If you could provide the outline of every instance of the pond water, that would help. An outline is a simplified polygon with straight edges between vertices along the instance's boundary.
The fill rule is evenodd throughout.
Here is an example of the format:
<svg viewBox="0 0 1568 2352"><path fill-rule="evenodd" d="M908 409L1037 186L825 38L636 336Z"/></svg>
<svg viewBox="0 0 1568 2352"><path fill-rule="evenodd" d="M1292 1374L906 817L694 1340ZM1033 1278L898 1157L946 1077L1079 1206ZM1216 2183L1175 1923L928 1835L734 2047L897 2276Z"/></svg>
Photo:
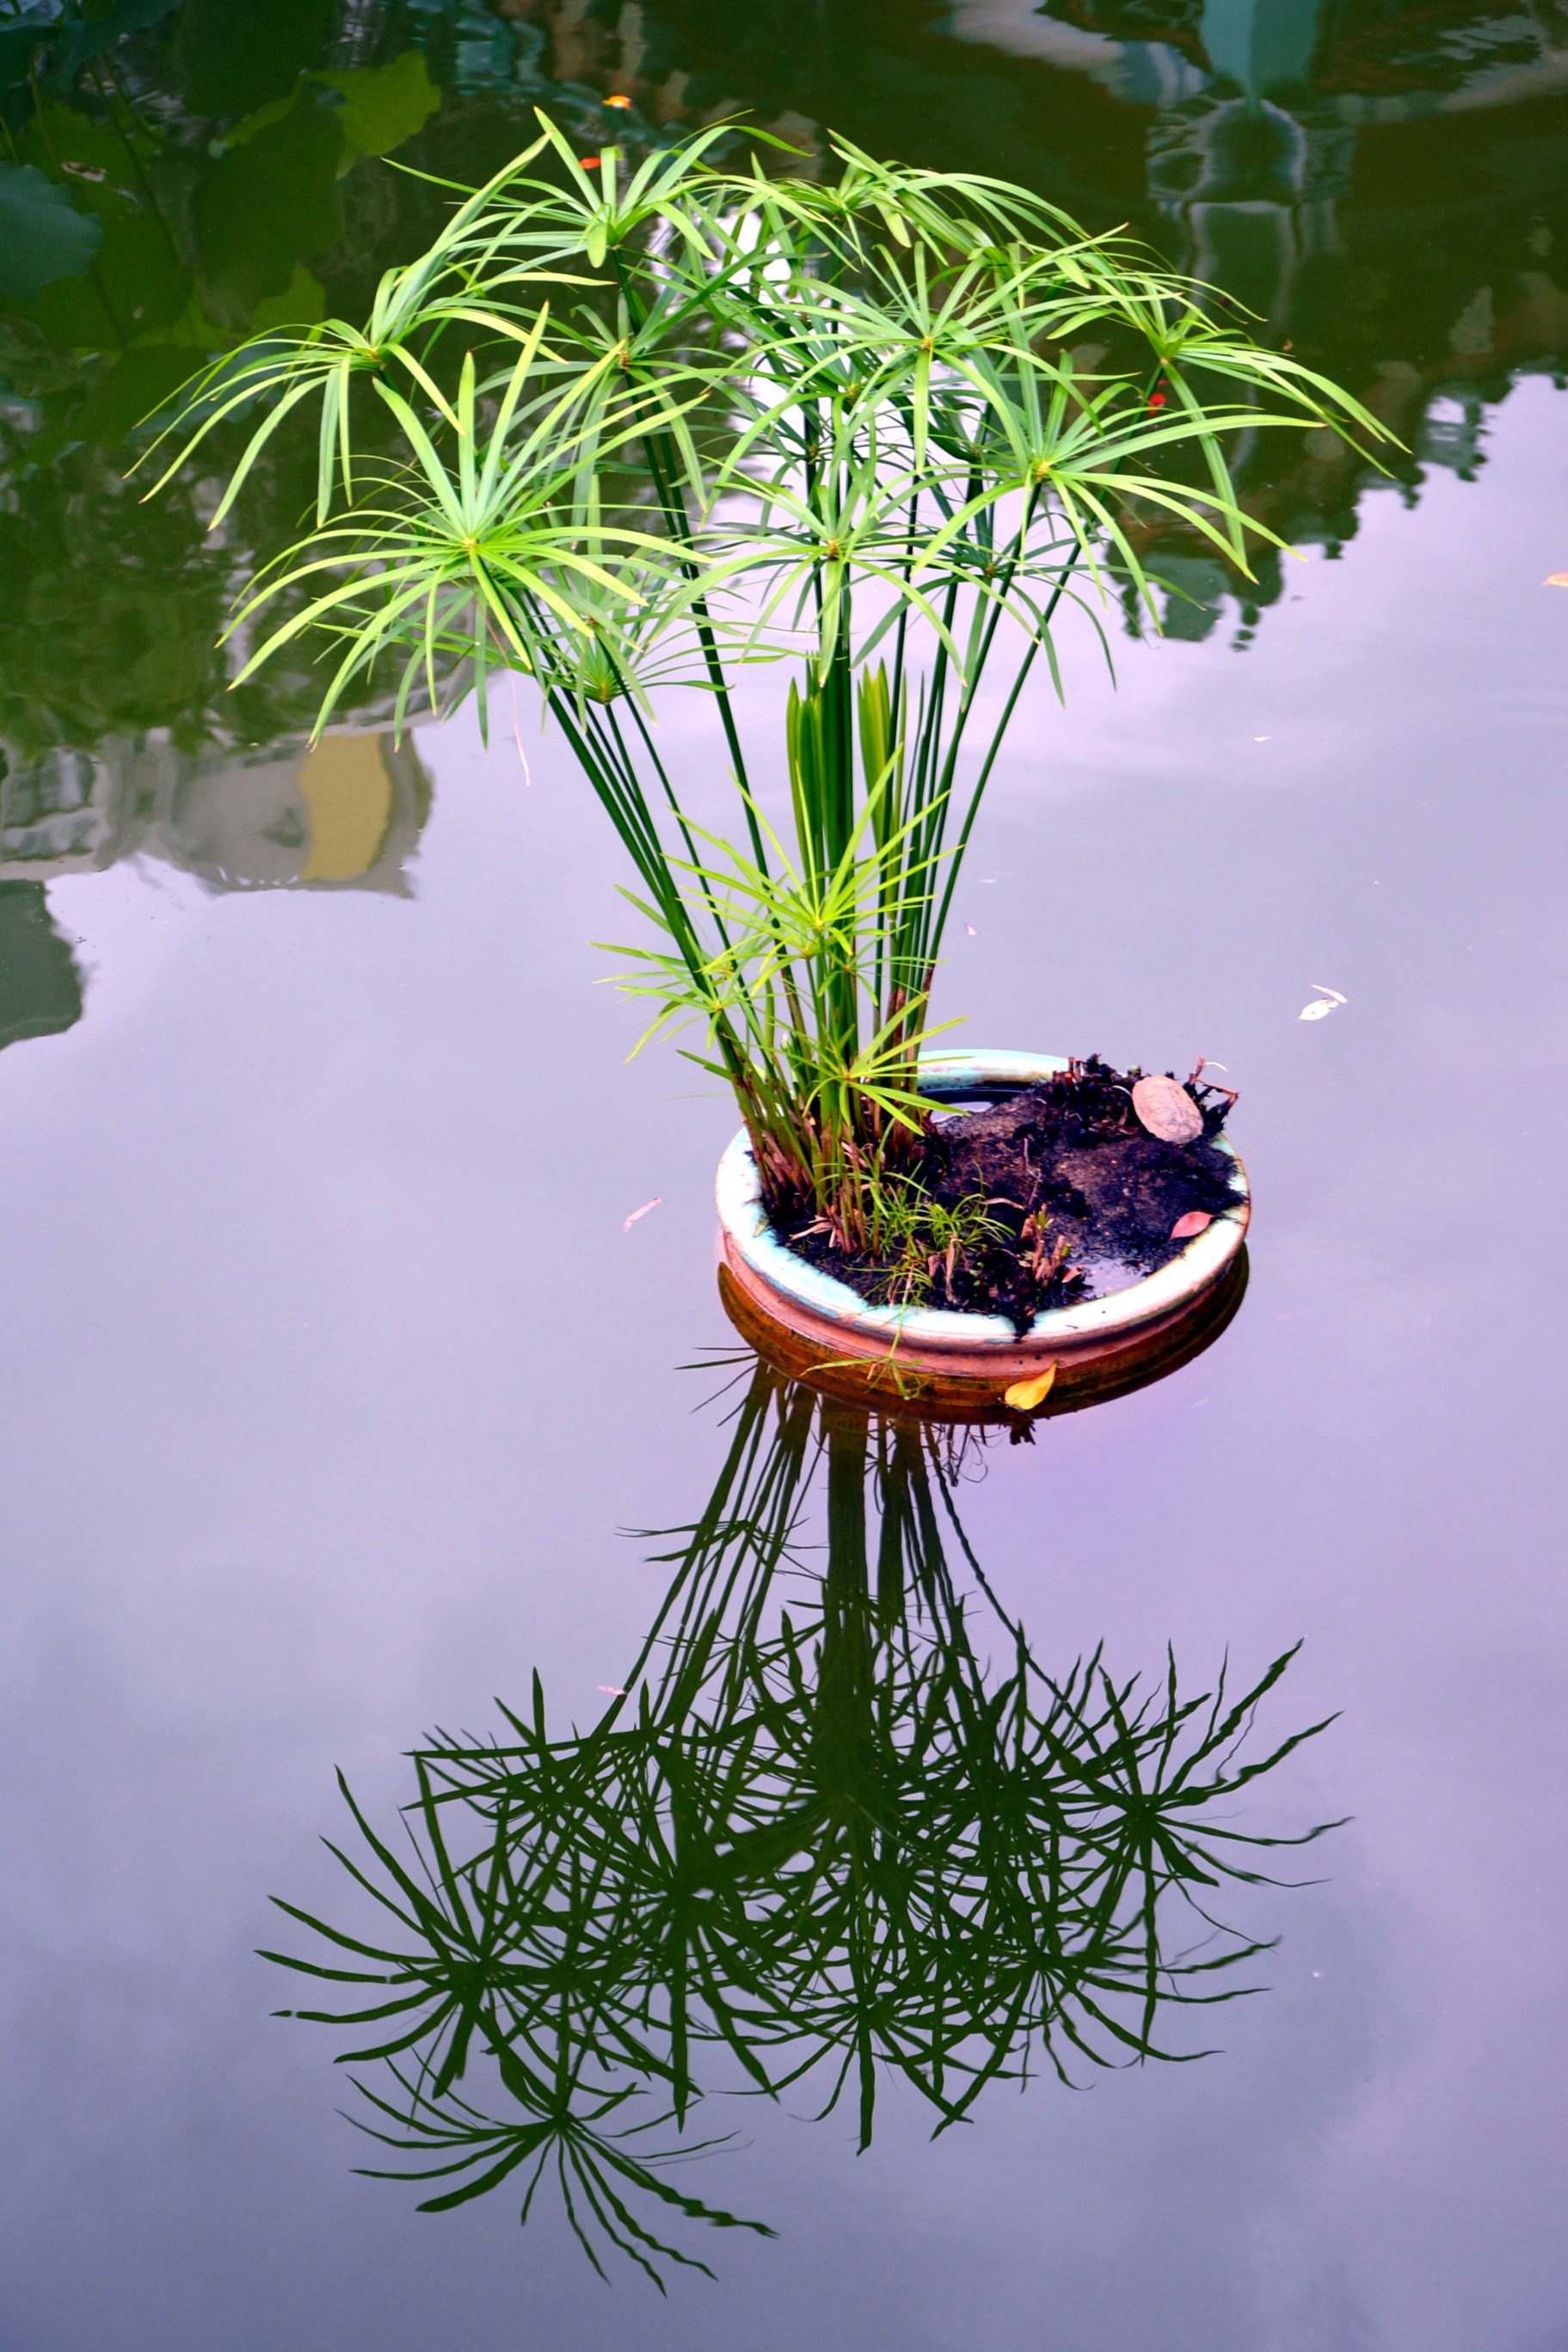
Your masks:
<svg viewBox="0 0 1568 2352"><path fill-rule="evenodd" d="M5 1608L0 2340L9 2352L1560 2352L1568 2346L1568 1633L1560 1514L1567 359L1568 23L1549 2L1527 12L1309 0L713 0L119 12L128 29L54 95L36 168L84 219L110 182L70 173L126 92L163 143L142 158L176 234L152 260L110 218L99 275L9 293L0 510L0 1262ZM1066 709L1028 705L1000 768L942 979L974 1041L1184 1067L1208 1054L1240 1091L1232 1131L1257 1201L1241 1311L1216 1344L1157 1385L1092 1409L887 1465L896 1435L811 1415L750 1366L714 1289L713 1171L733 1114L672 1054L626 1060L638 1013L591 942L621 934L604 824L553 740L487 751L470 714L394 749L371 727L305 753L308 682L283 678L233 715L213 641L231 558L200 534L201 483L140 508L123 489L121 433L196 345L326 300L352 309L436 199L378 154L476 177L523 138L536 100L587 149L741 106L808 147L831 125L875 151L1025 179L1098 226L1131 220L1380 410L1408 446L1386 478L1309 444L1270 487L1269 518L1298 548L1249 598L1194 558L1163 639L1116 635L1113 685L1086 634L1069 647ZM883 2073L865 2152L857 2079L819 2120L847 2039L821 2025L825 2069L773 2104L716 2050L693 2071L712 2090L688 2137L735 2135L666 2178L773 2235L630 2209L714 2277L664 2260L664 2297L599 2234L596 2276L548 2180L523 2231L524 2176L444 2213L355 2167L397 2163L336 2111L353 2104L334 2053L362 2040L270 2014L319 2003L256 1948L324 1957L269 1896L359 1933L371 1914L321 1840L365 1855L333 1774L387 1832L414 1790L410 1752L443 1728L468 1758L532 1720L534 1676L554 1735L650 1688L706 1638L714 1672L740 1657L746 1596L767 1578L757 1490L795 1462L803 1515L777 1569L809 1632L831 1619L817 1682L773 1720L765 1785L726 1797L757 1828L788 1801L789 1724L878 1738L876 1698L921 1705L934 1658L946 1678L918 1790L977 1772L964 1714L1015 1673L1020 1628L1039 1719L1096 1652L1120 1685L1137 1676L1158 1717L1172 1654L1183 1700L1241 1692L1299 1643L1241 1760L1333 1720L1264 1776L1207 1806L1239 1838L1341 1823L1305 1852L1222 1849L1296 1885L1235 1885L1204 1899L1228 1927L1273 1948L1213 1981L1257 1996L1155 2019L1154 2037L1193 2059L1099 2068L1059 2036L936 2137L919 2058ZM730 1956L775 2035L810 2023L807 1926ZM915 1941L885 1962L901 2032L940 2042L939 1968ZM172 341L91 333L79 306L143 291ZM889 1600L894 1500L915 1486L941 1538L937 1565L900 1520L904 1591ZM923 1865L937 1883L970 1865L934 1794ZM637 1905L593 1881L572 1916L632 1937ZM667 1703L717 1758L739 1702ZM1006 1937L951 1964L1005 2010ZM298 504L282 467L243 526L263 541ZM1166 1958L1218 1959L1224 1946L1173 1915ZM37 135L33 90L7 96L17 155ZM1019 1933L1049 1938L1064 1913L1055 1881ZM725 1466L749 1431L758 1449L737 1488Z"/></svg>

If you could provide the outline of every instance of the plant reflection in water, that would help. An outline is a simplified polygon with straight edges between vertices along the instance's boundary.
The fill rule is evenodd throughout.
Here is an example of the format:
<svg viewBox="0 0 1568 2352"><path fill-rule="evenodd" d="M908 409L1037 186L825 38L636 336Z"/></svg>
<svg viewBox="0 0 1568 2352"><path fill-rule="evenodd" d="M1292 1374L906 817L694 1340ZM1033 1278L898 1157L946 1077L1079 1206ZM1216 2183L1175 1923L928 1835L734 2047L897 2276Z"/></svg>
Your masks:
<svg viewBox="0 0 1568 2352"><path fill-rule="evenodd" d="M929 2106L937 2134L971 2113L988 2084L1172 2056L1159 2017L1256 1990L1246 1964L1268 1947L1215 1914L1225 1883L1271 1884L1265 1851L1321 1836L1270 1837L1239 1824L1236 1797L1324 1725L1247 1754L1254 1713L1294 1652L1242 1691L1182 1692L1171 1658L1155 1678L1119 1680L1099 1652L1056 1677L989 1586L960 1526L955 1492L980 1438L867 1416L754 1366L705 1513L664 1553L672 1581L626 1684L588 1731L552 1729L541 1681L490 1740L438 1737L412 1754L416 1793L395 1841L384 1838L342 1784L360 1843L337 1853L379 1923L352 1931L280 1905L329 1948L269 1958L354 1990L340 2008L281 2012L368 2029L345 2055L367 2106L355 2120L399 2157L363 2169L430 2186L423 2210L444 2210L511 2182L526 2220L542 2180L558 2185L570 2223L596 2268L616 2248L659 2283L666 2262L707 2266L657 2234L675 2218L772 2234L677 2187L670 2168L722 2144L695 2120L715 2090L801 2100L819 2118L853 2103L862 2149L871 2144L880 2080L901 2077Z"/></svg>

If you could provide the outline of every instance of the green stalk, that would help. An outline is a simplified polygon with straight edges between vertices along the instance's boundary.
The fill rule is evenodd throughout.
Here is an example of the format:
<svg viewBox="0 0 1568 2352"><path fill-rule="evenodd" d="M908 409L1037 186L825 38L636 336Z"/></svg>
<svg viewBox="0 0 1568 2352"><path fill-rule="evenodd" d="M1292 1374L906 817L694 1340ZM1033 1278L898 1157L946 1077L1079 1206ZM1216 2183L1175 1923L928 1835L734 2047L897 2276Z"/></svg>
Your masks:
<svg viewBox="0 0 1568 2352"><path fill-rule="evenodd" d="M732 942L715 898L696 842L635 699L627 696L634 723L678 827L691 864L698 869L698 883L722 945L727 950ZM624 772L641 798L641 787L631 755L622 738L618 719L612 706L605 713Z"/></svg>
<svg viewBox="0 0 1568 2352"><path fill-rule="evenodd" d="M753 855L762 873L768 873L765 847L752 804L747 767L727 677L712 626L706 596L700 595L693 603L699 644L711 687L717 704L737 783L742 794ZM665 526L681 548L690 551L692 543L689 517L680 483L677 454L671 448L669 433L663 428L644 436L644 446ZM619 246L612 256L616 280L634 331L645 323L646 314L625 268ZM698 576L688 554L682 570L689 584Z"/></svg>
<svg viewBox="0 0 1568 2352"><path fill-rule="evenodd" d="M1069 560L1049 602L1038 632L1031 639L988 747L974 789L971 793L960 834L950 861L947 878L931 936L932 957L938 951L958 875L982 798L1017 703L1038 653L1044 634L1066 589L1067 581L1077 561L1077 552Z"/></svg>

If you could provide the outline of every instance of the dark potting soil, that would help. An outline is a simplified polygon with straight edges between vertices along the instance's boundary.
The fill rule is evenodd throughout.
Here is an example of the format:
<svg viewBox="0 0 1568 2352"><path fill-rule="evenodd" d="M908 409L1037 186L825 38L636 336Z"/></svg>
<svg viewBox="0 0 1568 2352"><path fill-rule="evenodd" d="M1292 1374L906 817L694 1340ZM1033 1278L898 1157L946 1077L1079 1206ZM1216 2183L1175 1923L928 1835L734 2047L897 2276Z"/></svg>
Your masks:
<svg viewBox="0 0 1568 2352"><path fill-rule="evenodd" d="M933 1120L903 1176L944 1208L981 1199L998 1233L965 1250L949 1271L946 1257L925 1265L912 1288L907 1262L846 1254L804 1213L778 1220L781 1237L809 1262L872 1300L1004 1315L1025 1333L1039 1312L1105 1294L1156 1270L1186 1245L1171 1229L1190 1212L1215 1215L1232 1205L1231 1160L1216 1141L1235 1096L1194 1077L1184 1088L1204 1119L1202 1134L1180 1147L1159 1139L1143 1127L1133 1107L1132 1089L1141 1071L1118 1071L1092 1055L1059 1076L1005 1094L988 1089L984 1106L946 1113Z"/></svg>

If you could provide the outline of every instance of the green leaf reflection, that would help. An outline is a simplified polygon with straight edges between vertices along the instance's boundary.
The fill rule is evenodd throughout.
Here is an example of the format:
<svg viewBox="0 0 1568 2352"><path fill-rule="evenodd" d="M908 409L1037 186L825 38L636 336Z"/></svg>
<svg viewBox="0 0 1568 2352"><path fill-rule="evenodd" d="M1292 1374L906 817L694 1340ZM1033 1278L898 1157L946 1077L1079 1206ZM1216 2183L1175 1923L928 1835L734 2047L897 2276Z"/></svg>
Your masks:
<svg viewBox="0 0 1568 2352"><path fill-rule="evenodd" d="M319 1940L309 1951L267 1957L344 1990L343 2006L282 2012L354 2028L360 2126L396 2155L364 2169L427 2187L423 2210L444 2210L510 2183L525 2220L548 2182L596 2269L617 2249L652 2276L696 2257L658 2234L673 2217L765 2231L674 2185L670 2168L721 2144L695 2119L717 2092L796 2100L821 2117L848 2104L867 2147L884 2086L902 2082L929 2110L936 2134L971 2114L988 2084L1201 2054L1171 2023L1256 1988L1248 1964L1267 1946L1218 1915L1226 1885L1268 1884L1267 1850L1319 1836L1272 1837L1246 1825L1235 1800L1322 1725L1250 1753L1252 1717L1293 1653L1240 1691L1184 1692L1169 1657L1152 1678L1120 1677L1100 1653L1051 1675L990 1590L955 1508L968 1440L833 1405L757 1366L736 1413L730 1449L704 1514L662 1553L671 1583L625 1687L586 1731L552 1724L540 1679L489 1739L438 1736L412 1754L416 1788L397 1836L382 1835L343 1783L356 1839L338 1853L359 1905L349 1927L279 1905Z"/></svg>
<svg viewBox="0 0 1568 2352"><path fill-rule="evenodd" d="M101 241L102 228L97 221L77 211L65 189L54 185L33 166L0 161L0 298L9 301L30 299L51 283L88 267Z"/></svg>

